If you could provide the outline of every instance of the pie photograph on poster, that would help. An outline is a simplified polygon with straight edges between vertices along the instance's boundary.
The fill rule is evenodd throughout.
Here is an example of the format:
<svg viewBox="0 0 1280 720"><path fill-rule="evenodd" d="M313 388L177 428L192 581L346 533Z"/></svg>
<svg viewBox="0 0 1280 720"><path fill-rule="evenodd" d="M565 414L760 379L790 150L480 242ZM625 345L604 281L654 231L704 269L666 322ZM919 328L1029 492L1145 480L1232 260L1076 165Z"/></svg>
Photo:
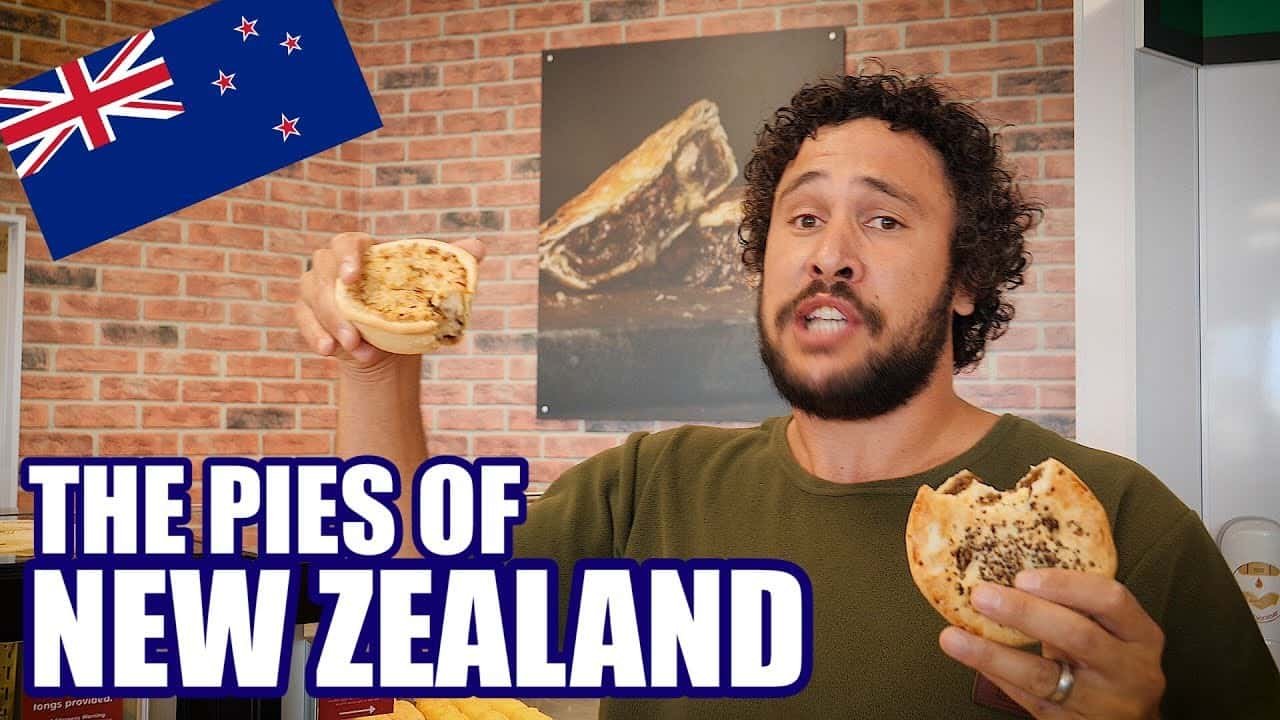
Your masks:
<svg viewBox="0 0 1280 720"><path fill-rule="evenodd" d="M742 264L738 231L744 187L743 168L754 145L754 131L802 85L842 73L844 31L824 28L549 51L543 54L542 153L539 252L538 416L606 420L668 420L745 421L784 411L756 350L755 286Z"/></svg>

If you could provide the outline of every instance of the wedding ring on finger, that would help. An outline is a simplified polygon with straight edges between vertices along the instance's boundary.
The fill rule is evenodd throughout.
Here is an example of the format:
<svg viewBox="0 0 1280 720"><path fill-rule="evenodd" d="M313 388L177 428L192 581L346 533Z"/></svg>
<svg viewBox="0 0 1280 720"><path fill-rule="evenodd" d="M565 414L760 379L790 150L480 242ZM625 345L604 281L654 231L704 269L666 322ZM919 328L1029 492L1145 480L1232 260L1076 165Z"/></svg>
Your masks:
<svg viewBox="0 0 1280 720"><path fill-rule="evenodd" d="M1073 669L1066 661L1057 660L1060 670L1056 687L1052 693L1047 699L1049 702L1060 705L1066 701L1070 695L1075 683L1075 677Z"/></svg>

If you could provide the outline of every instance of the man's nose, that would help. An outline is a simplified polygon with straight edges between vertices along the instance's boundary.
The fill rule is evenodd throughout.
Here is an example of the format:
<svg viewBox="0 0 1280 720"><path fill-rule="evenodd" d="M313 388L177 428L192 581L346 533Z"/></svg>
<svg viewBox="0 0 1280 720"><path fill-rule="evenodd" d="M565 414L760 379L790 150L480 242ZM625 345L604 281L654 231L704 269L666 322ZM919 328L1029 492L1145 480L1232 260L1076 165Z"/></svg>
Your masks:
<svg viewBox="0 0 1280 720"><path fill-rule="evenodd" d="M811 279L839 280L852 281L860 275L860 264L855 253L855 242L851 231L830 226L827 232L823 233L816 243L808 260L809 269L808 273Z"/></svg>

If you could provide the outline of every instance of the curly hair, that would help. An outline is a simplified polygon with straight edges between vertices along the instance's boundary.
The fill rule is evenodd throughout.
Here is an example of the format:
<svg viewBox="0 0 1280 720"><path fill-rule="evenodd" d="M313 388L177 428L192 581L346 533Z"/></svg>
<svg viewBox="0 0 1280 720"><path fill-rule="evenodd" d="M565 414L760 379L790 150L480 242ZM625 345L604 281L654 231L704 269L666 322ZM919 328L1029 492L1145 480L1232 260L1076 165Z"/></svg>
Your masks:
<svg viewBox="0 0 1280 720"><path fill-rule="evenodd" d="M776 188L784 172L806 138L814 138L820 128L864 117L882 119L895 131L912 131L927 142L941 155L957 211L950 249L950 282L971 294L976 308L970 316L952 315L953 365L956 373L980 362L987 342L1003 335L1015 311L1004 295L1022 284L1030 256L1023 237L1044 213L1039 203L1024 200L1003 160L997 138L971 106L946 99L943 86L924 77L909 79L899 73L850 76L803 87L759 132L754 152L743 173L747 184L743 205L743 220L738 230L743 262L752 275L761 275Z"/></svg>

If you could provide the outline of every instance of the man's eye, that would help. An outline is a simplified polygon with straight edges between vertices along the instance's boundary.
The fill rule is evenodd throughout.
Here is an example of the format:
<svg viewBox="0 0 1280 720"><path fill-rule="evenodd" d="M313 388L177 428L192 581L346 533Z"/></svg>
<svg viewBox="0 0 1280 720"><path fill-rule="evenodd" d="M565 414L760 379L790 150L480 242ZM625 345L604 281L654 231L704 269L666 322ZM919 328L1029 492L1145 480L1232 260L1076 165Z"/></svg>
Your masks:
<svg viewBox="0 0 1280 720"><path fill-rule="evenodd" d="M872 219L871 224L874 229L883 230L894 230L902 227L902 224L894 218L887 216L879 216Z"/></svg>
<svg viewBox="0 0 1280 720"><path fill-rule="evenodd" d="M802 214L793 219L792 223L803 229L812 229L817 228L821 220L816 216L812 214Z"/></svg>

